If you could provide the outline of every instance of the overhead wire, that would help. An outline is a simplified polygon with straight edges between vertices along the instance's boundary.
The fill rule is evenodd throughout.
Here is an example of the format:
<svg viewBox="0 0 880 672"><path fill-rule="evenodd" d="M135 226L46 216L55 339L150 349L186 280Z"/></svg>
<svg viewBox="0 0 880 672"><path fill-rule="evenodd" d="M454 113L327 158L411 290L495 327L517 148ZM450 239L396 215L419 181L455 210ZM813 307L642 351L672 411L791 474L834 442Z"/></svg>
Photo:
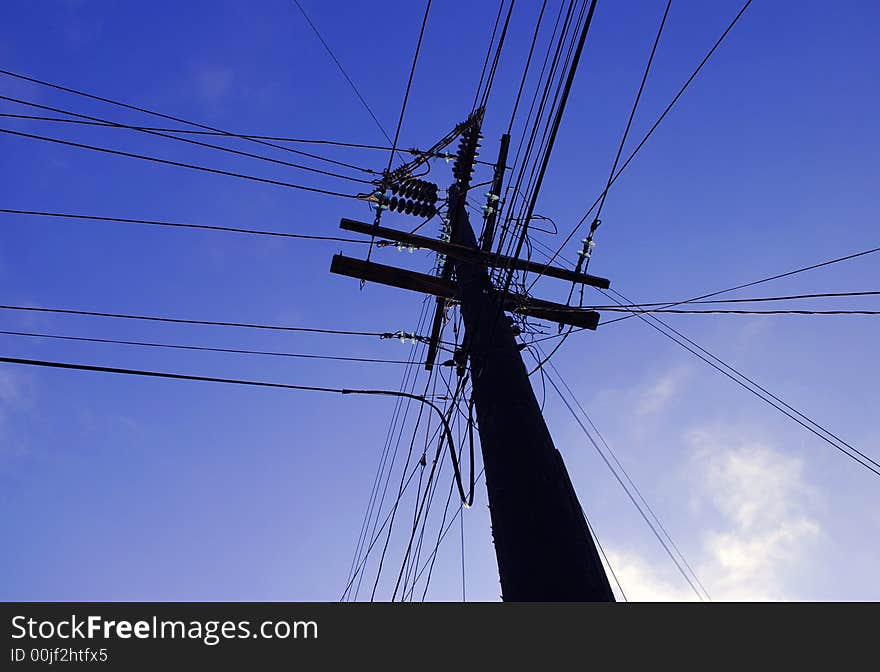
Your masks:
<svg viewBox="0 0 880 672"><path fill-rule="evenodd" d="M0 335L6 335L57 340L146 347L152 348L253 355L305 359L328 360L365 363L408 364L408 360L398 360L367 357L325 355L310 353L297 353L278 351L270 351L236 348L229 348L128 340L55 334L36 332L28 332L0 329Z"/></svg>
<svg viewBox="0 0 880 672"><path fill-rule="evenodd" d="M635 311L636 316L651 327L690 352L763 401L776 409L830 445L845 456L880 477L880 463L842 439L753 380L652 314L643 315ZM613 290L616 295L631 303L630 299Z"/></svg>
<svg viewBox="0 0 880 672"><path fill-rule="evenodd" d="M753 0L747 0L742 7L676 94L625 161L616 172L611 182L611 187L615 183L670 111L697 76L712 55L740 19ZM601 199L607 189L598 195L594 202L577 224L573 228L556 250L546 265L544 271L536 274L529 286L530 290L564 248L590 215Z"/></svg>
<svg viewBox="0 0 880 672"><path fill-rule="evenodd" d="M390 339L398 336L398 334L390 332L364 331L292 326L226 321L213 321L163 316L105 312L36 306L0 305L0 310L22 311L29 312L85 316L182 324L254 329L334 335L374 337ZM414 335L417 340L427 340L426 336Z"/></svg>
<svg viewBox="0 0 880 672"><path fill-rule="evenodd" d="M378 499L381 479L384 473L397 423L404 398L398 398L389 422L384 445L380 454L380 458L358 539L351 567L349 571L349 580L360 559L368 536L374 534L369 530ZM424 342L414 342L411 347L409 359L410 363L405 370L399 389L402 391L408 388L410 378L415 371L413 367L418 357L420 350L424 350ZM416 330L421 331L427 314L428 298L422 300L422 307ZM356 598L363 576L358 577L357 587L353 593L349 593L352 598ZM374 533L381 510L381 502L376 516L376 522L372 524ZM346 595L352 585L350 580L348 586L341 599L345 599ZM382 495L383 504L388 482L387 480ZM410 388L411 393L415 388L415 377ZM388 479L393 468L393 462L388 471ZM407 400L407 413L409 400ZM394 457L396 460L396 448Z"/></svg>
<svg viewBox="0 0 880 672"><path fill-rule="evenodd" d="M748 282L724 289L700 295L689 299L668 304L664 307L669 308L702 300L776 280L835 264L880 252L880 247L875 247L810 265L797 268L789 271ZM633 314L607 321L599 324L608 324L634 317Z"/></svg>
<svg viewBox="0 0 880 672"><path fill-rule="evenodd" d="M534 212L538 196L540 192L561 122L562 118L591 24L597 0L591 0L585 19L581 28L580 36L567 75L549 134L527 209L522 220L520 236L512 257L519 257L526 237L529 222ZM513 269L511 268L501 292L502 296L508 291L513 276Z"/></svg>
<svg viewBox="0 0 880 672"><path fill-rule="evenodd" d="M119 122L36 103L20 99L0 95L0 99L19 104L76 117L84 124L94 125L103 127L137 131L151 135L189 144L243 156L315 173L366 184L371 184L369 180L360 179L266 156L178 136L178 135ZM363 167L287 147L282 147L285 151L370 174L376 172Z"/></svg>
<svg viewBox="0 0 880 672"><path fill-rule="evenodd" d="M101 126L127 128L185 135L199 135L217 137L229 137L237 139L259 139L296 144L311 144L345 148L381 151L392 151L392 146L358 143L325 139L296 138L285 136L255 134L251 133L230 133L210 131L138 125L110 124L73 119L6 113L0 113L0 117L18 119L45 121L80 125ZM420 150L416 148L408 148L396 147L396 152L425 157L446 159L448 155L443 152L433 152ZM300 151L296 153L367 172L375 172L360 166L337 161L324 156ZM495 166L492 162L477 160L476 163ZM288 147L280 148L290 151Z"/></svg>
<svg viewBox="0 0 880 672"><path fill-rule="evenodd" d="M299 9L305 19L339 70L348 83L366 111L367 111L381 132L390 143L391 139L356 85L330 47L310 17L306 12L299 0L293 0Z"/></svg>
<svg viewBox="0 0 880 672"><path fill-rule="evenodd" d="M89 220L106 222L127 223L173 228L244 234L294 239L361 244L368 244L368 240L346 238L334 236L326 236L251 229L233 227L142 219L54 212L0 208L0 213L18 215L79 220Z"/></svg>
<svg viewBox="0 0 880 672"><path fill-rule="evenodd" d="M635 497L626 486L623 480L611 464L576 412L551 375L547 374L547 380L554 389L579 426L597 451L646 523L649 527L690 587L701 601L705 598L662 536L658 531Z"/></svg>
<svg viewBox="0 0 880 672"><path fill-rule="evenodd" d="M644 496L602 434L558 369L549 361L549 368L557 377L560 383L567 392L577 408L588 423L601 442L614 464L645 508L664 536L669 542L671 548L681 560L685 568L690 574L708 600L712 598L697 574L666 528L653 508ZM610 463L606 463L610 470L614 470Z"/></svg>
<svg viewBox="0 0 880 672"><path fill-rule="evenodd" d="M852 292L828 292L778 296L729 299L699 300L690 300L679 302L670 301L658 302L648 302L623 306L609 305L584 306L584 309L597 310L620 310L624 308L639 309L649 307L666 307L685 304L750 303L825 298L836 298L880 295L880 291L856 291Z"/></svg>
<svg viewBox="0 0 880 672"><path fill-rule="evenodd" d="M289 152L290 148L253 136L247 136L235 133L175 116L162 113L142 107L100 96L77 89L27 76L0 68L0 75L3 75L36 84L100 102L143 113L152 116L176 122L229 137L236 138Z"/></svg>
<svg viewBox="0 0 880 672"><path fill-rule="evenodd" d="M358 200L359 196L331 190L297 184L199 165L165 159L153 156L124 151L45 136L0 128L1 133L67 146L108 154L131 158L204 172L232 177L257 182L339 197Z"/></svg>
<svg viewBox="0 0 880 672"><path fill-rule="evenodd" d="M633 102L625 128L618 146L617 151L610 170L605 188L602 193L590 232L584 242L584 246L577 260L575 272L580 272L583 264L585 270L589 263L590 246L594 234L601 223L600 216L618 164L622 154L646 84L657 49L665 27L672 0L667 0L666 6L659 25L635 98ZM570 300L575 285L572 283L567 304ZM580 290L581 298L583 297L583 283Z"/></svg>

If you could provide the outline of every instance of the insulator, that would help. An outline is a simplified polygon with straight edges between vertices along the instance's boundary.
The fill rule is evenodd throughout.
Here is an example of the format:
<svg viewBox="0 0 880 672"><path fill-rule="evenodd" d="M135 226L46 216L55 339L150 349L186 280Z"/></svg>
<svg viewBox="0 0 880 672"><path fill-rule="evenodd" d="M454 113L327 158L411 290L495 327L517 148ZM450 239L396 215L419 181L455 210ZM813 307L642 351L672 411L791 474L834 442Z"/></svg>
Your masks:
<svg viewBox="0 0 880 672"><path fill-rule="evenodd" d="M406 202L405 200L404 210L405 214L412 214L413 209L413 205L414 205L412 201L407 200Z"/></svg>
<svg viewBox="0 0 880 672"><path fill-rule="evenodd" d="M400 187L397 183L392 183L390 187L390 189L393 194L397 194Z"/></svg>

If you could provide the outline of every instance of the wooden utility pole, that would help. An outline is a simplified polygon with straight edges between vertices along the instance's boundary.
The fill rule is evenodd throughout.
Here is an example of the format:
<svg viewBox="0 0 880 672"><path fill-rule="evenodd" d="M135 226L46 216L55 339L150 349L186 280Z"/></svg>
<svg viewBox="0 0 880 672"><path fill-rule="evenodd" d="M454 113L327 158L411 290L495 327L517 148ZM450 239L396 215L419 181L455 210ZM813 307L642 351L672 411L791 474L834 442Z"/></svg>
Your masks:
<svg viewBox="0 0 880 672"><path fill-rule="evenodd" d="M504 601L614 601L614 596L582 510L560 453L556 449L530 382L507 310L594 329L599 317L595 312L570 310L567 306L500 293L490 282L488 267L495 266L529 269L527 262L491 254L491 227L487 227L479 247L465 208L481 118L480 114L464 134L454 170L456 180L448 191L447 219L451 230L451 241L435 241L425 246L446 254L446 264L438 277L336 256L331 271L438 296L438 308L450 299L458 301L465 326L464 350L470 362L470 373L487 485L490 515ZM343 228L413 244L412 235L343 219ZM609 281L555 268L546 274L605 287ZM498 166L493 192L500 193ZM440 327L436 327L431 340L439 340ZM503 146L500 169L503 175Z"/></svg>

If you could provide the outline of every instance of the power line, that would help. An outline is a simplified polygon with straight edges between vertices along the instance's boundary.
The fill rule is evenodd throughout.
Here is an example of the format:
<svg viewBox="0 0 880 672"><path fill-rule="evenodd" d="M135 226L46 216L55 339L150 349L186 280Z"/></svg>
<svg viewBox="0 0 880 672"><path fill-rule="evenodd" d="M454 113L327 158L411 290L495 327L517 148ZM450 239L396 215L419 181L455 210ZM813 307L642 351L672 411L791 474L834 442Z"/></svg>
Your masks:
<svg viewBox="0 0 880 672"><path fill-rule="evenodd" d="M691 299L670 304L666 306L670 308L679 305L690 303L746 288L809 271L872 254L880 252L880 247L865 250L792 270L735 286L701 295ZM628 319L635 315L628 315L622 317L607 321L600 324L607 324Z"/></svg>
<svg viewBox="0 0 880 672"><path fill-rule="evenodd" d="M444 434L451 452L457 480L463 503L466 501L455 456L455 446L451 430L442 410L426 396L391 390L337 388L236 379L192 375L176 373L79 364L63 362L5 357L0 356L0 362L14 364L70 370L96 372L168 379L218 383L235 385L342 394L350 395L389 396L403 397L414 400L428 407L440 416Z"/></svg>
<svg viewBox="0 0 880 672"><path fill-rule="evenodd" d="M727 377L766 403L770 405L857 463L880 477L880 463L841 439L808 416L796 409L762 386L664 322L652 314L645 315L635 312L635 316ZM615 291L613 292L631 304L630 299Z"/></svg>
<svg viewBox="0 0 880 672"><path fill-rule="evenodd" d="M628 166L666 116L696 77L702 69L705 64L736 24L753 0L747 0L721 35L700 62L694 71L682 86L636 147L615 174L609 187L613 185ZM578 223L566 237L548 261L545 268L549 267L575 234L601 200L604 194L609 189L605 189L596 199ZM544 273L539 273L533 280L529 287L530 290Z"/></svg>
<svg viewBox="0 0 880 672"><path fill-rule="evenodd" d="M385 177L381 185L383 191L386 187L386 181L391 169L394 159L411 89L415 71L419 56L426 26L432 2L432 0L428 0L425 9L415 50L412 61L394 137L391 150L385 171ZM367 256L368 261L371 257L373 248L374 236L371 236ZM375 224L379 223L380 210L377 210ZM364 286L363 280L360 287Z"/></svg>
<svg viewBox="0 0 880 672"><path fill-rule="evenodd" d="M284 232L248 229L221 226L139 219L51 212L0 208L0 213L33 216L114 222L177 228L214 231L295 239L363 244L369 243L361 239L353 239L338 237L288 233Z"/></svg>
<svg viewBox="0 0 880 672"><path fill-rule="evenodd" d="M258 182L277 185L300 190L347 198L358 199L356 195L349 194L270 179L186 163L102 147L73 142L47 136L43 136L5 129L0 129L0 133L14 135L74 147L115 155L138 159L152 162L238 178Z"/></svg>
<svg viewBox="0 0 880 672"><path fill-rule="evenodd" d="M512 257L516 258L520 255L527 233L529 221L531 219L549 162L552 151L573 82L593 16L596 4L596 0L591 1L573 57L552 124L544 153L537 175L528 208L523 218L519 241ZM501 292L502 296L508 291L514 272L512 267Z"/></svg>
<svg viewBox="0 0 880 672"><path fill-rule="evenodd" d="M387 140L391 143L392 141L385 129L372 110L345 69L328 44L299 1L300 0L293 0L309 25L323 46L342 74L363 106Z"/></svg>
<svg viewBox="0 0 880 672"><path fill-rule="evenodd" d="M281 145L274 144L263 139L251 136L245 136L203 124L122 102L88 93L83 91L63 86L5 70L0 69L0 74L15 78L105 103L136 111L153 116L184 124L216 133L229 137L237 138L290 152L290 149Z"/></svg>
<svg viewBox="0 0 880 672"><path fill-rule="evenodd" d="M345 599L355 575L356 567L368 538L375 530L384 500L385 489L382 493L382 500L376 514L376 521L373 525L373 532L369 529L379 495L380 485L387 461L401 408L404 404L402 399L398 398L390 419L368 502L366 508L349 572L349 583L341 599ZM410 366L406 367L399 389L402 391L406 389L414 370L413 366L421 350L425 347L424 343L413 343L409 353ZM421 332L427 314L428 298L422 300L422 309L417 325L417 330ZM358 577L358 583L352 596L357 597L362 577ZM388 469L389 479L396 453L395 447L395 454ZM411 391L415 389L415 375L412 379ZM406 410L408 414L409 402L407 399Z"/></svg>
<svg viewBox="0 0 880 672"><path fill-rule="evenodd" d="M654 314L655 313L678 314L725 314L748 315L880 315L880 311L876 310L796 310L792 309L770 310L748 310L726 309L669 309L635 310L627 308L605 308L604 310L611 312L621 312Z"/></svg>
<svg viewBox="0 0 880 672"><path fill-rule="evenodd" d="M314 144L345 148L349 148L382 151L391 151L392 146L348 142L323 139L312 139L270 135L262 135L250 133L231 133L215 131L183 129L147 126L128 126L119 124L119 127L179 134L227 137L249 140L266 140L302 144ZM86 125L107 126L113 127L117 125L73 119L8 113L0 113L0 117ZM412 148L397 148L396 152L407 153L417 156L429 156L433 158L447 158L446 154L442 152L433 153ZM333 161L325 157L301 152L297 152L320 160ZM342 164L362 170L367 169L349 164ZM494 165L494 163L477 161L489 165Z"/></svg>
<svg viewBox="0 0 880 672"><path fill-rule="evenodd" d="M569 394L574 403L601 442L619 470L647 510L672 547L705 595L711 601L711 597L699 577L662 523L653 508L643 495L622 464L571 388L553 363L549 361L549 367L556 375L562 385ZM541 349L537 348L540 354Z"/></svg>
<svg viewBox="0 0 880 672"><path fill-rule="evenodd" d="M200 346L164 343L122 340L92 337L83 337L54 334L0 330L0 334L5 335L72 341L147 347L169 349L255 355L293 358L327 360L370 363L408 364L408 360L397 360L347 356L337 356L314 354L253 350L247 349Z"/></svg>
<svg viewBox="0 0 880 672"><path fill-rule="evenodd" d="M576 272L580 272L581 268L585 261L589 264L590 247L593 235L600 224L600 216L618 164L621 156L637 110L665 25L671 5L672 0L668 0L641 79L628 119L609 173L607 182L602 194L595 217L590 229L590 233L584 242L584 246L576 264ZM574 283L569 294L569 301L574 288ZM583 284L580 289L582 297Z"/></svg>
<svg viewBox="0 0 880 672"><path fill-rule="evenodd" d="M480 107L486 107L494 80L498 64L506 37L513 9L515 4L515 0L511 0L505 20L494 55L493 62L486 81L486 85Z"/></svg>
<svg viewBox="0 0 880 672"><path fill-rule="evenodd" d="M479 95L482 88L492 49L494 43L504 6L506 0L501 0L499 4L498 10L490 37L490 40L481 70L480 77L474 100L472 107L473 112L477 109L478 105Z"/></svg>
<svg viewBox="0 0 880 672"><path fill-rule="evenodd" d="M66 110L6 96L0 95L0 99L35 108L77 117L83 124L118 129L133 130L177 141L257 159L303 170L363 183L370 184L370 181L351 177L261 155L181 137L173 131L174 135L140 126L131 125ZM283 146L285 151L367 173L373 173L373 171L362 167L294 149ZM53 118L40 118L44 120L57 120ZM13 116L4 114L0 116Z"/></svg>
<svg viewBox="0 0 880 672"><path fill-rule="evenodd" d="M0 305L0 310L5 310L101 317L169 323L269 330L291 332L313 333L330 335L360 336L386 338L393 338L399 335L389 332L376 332L341 330L318 328L259 324L223 321L213 321L155 316L103 312L30 306ZM429 340L426 336L413 335L417 340L424 341Z"/></svg>
<svg viewBox="0 0 880 672"><path fill-rule="evenodd" d="M507 134L510 135L527 78L537 39L546 7L547 0L543 0L539 14L535 24L535 29L532 38L526 62L513 107L508 127Z"/></svg>
<svg viewBox="0 0 880 672"><path fill-rule="evenodd" d="M704 597L691 578L667 544L632 493L628 489L618 473L613 467L583 423L568 400L563 394L553 377L547 374L547 379L586 436L592 444L640 514L686 581L700 600Z"/></svg>
<svg viewBox="0 0 880 672"><path fill-rule="evenodd" d="M398 143L400 133L407 106L416 67L420 53L426 26L431 6L433 0L427 0L415 50L412 61L398 120L386 171L391 168Z"/></svg>
<svg viewBox="0 0 880 672"><path fill-rule="evenodd" d="M804 294L780 296L748 298L704 300L690 300L678 302L667 301L661 302L650 302L620 306L601 305L582 308L591 310L619 310L623 308L639 308L659 306L666 307L687 304L745 303L825 298L865 296L873 296L880 295L880 291L858 291L856 292L841 292ZM652 312L650 311L638 311L642 312Z"/></svg>

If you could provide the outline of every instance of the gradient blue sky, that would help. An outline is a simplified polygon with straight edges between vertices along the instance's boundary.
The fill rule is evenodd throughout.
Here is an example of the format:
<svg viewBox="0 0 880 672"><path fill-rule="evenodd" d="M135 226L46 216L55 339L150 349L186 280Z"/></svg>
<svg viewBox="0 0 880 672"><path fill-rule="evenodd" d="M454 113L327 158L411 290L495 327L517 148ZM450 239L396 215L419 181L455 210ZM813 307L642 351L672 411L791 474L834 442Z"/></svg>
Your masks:
<svg viewBox="0 0 880 672"><path fill-rule="evenodd" d="M394 401L30 369L0 366L0 599L334 600L344 585ZM591 270L637 301L685 298L877 245L879 5L868 0L835 3L756 1L608 197ZM880 498L877 479L640 322L631 320L571 338L554 360L712 594L717 599L880 599ZM0 12L0 64L8 69L230 130L383 144L382 137L291 2L5 1ZM2 215L0 221L0 303L385 331L415 328L422 297L328 274L329 260L340 245L87 222L79 223ZM0 138L0 207L134 217L334 235L340 217L369 218L366 205L6 136ZM880 456L878 324L874 317L669 316L674 325L870 455ZM665 2L600 2L537 209L568 231L602 188ZM545 413L586 509L630 598L691 600L687 587L558 399L549 394ZM426 147L468 114L498 3L437 1L432 9L400 144ZM319 385L397 389L400 365L317 362L55 342L0 336L3 355ZM423 7L420 3L303 2L385 126L395 125ZM370 339L263 333L2 312L0 329L402 359L410 346ZM674 1L631 137L640 138L740 7L738 0ZM0 126L347 191L346 183L127 131L73 128L4 119ZM486 119L483 158L492 160L509 114L540 3L519 2ZM483 489L464 519L468 599L496 600L499 590ZM747 295L880 289L877 259L868 257L748 290ZM0 93L125 122L154 123L142 116L2 76ZM428 599L461 598L460 542L456 532L442 545ZM383 169L383 153L335 149L333 157ZM377 597L387 598L401 558L396 535ZM537 288L546 299L565 295L562 283L544 279ZM427 271L434 259L420 252L405 263ZM376 252L377 261L397 264L402 256L392 248ZM866 298L834 307L880 307ZM442 185L448 178L441 163L432 174ZM4 112L28 112L4 102Z"/></svg>

